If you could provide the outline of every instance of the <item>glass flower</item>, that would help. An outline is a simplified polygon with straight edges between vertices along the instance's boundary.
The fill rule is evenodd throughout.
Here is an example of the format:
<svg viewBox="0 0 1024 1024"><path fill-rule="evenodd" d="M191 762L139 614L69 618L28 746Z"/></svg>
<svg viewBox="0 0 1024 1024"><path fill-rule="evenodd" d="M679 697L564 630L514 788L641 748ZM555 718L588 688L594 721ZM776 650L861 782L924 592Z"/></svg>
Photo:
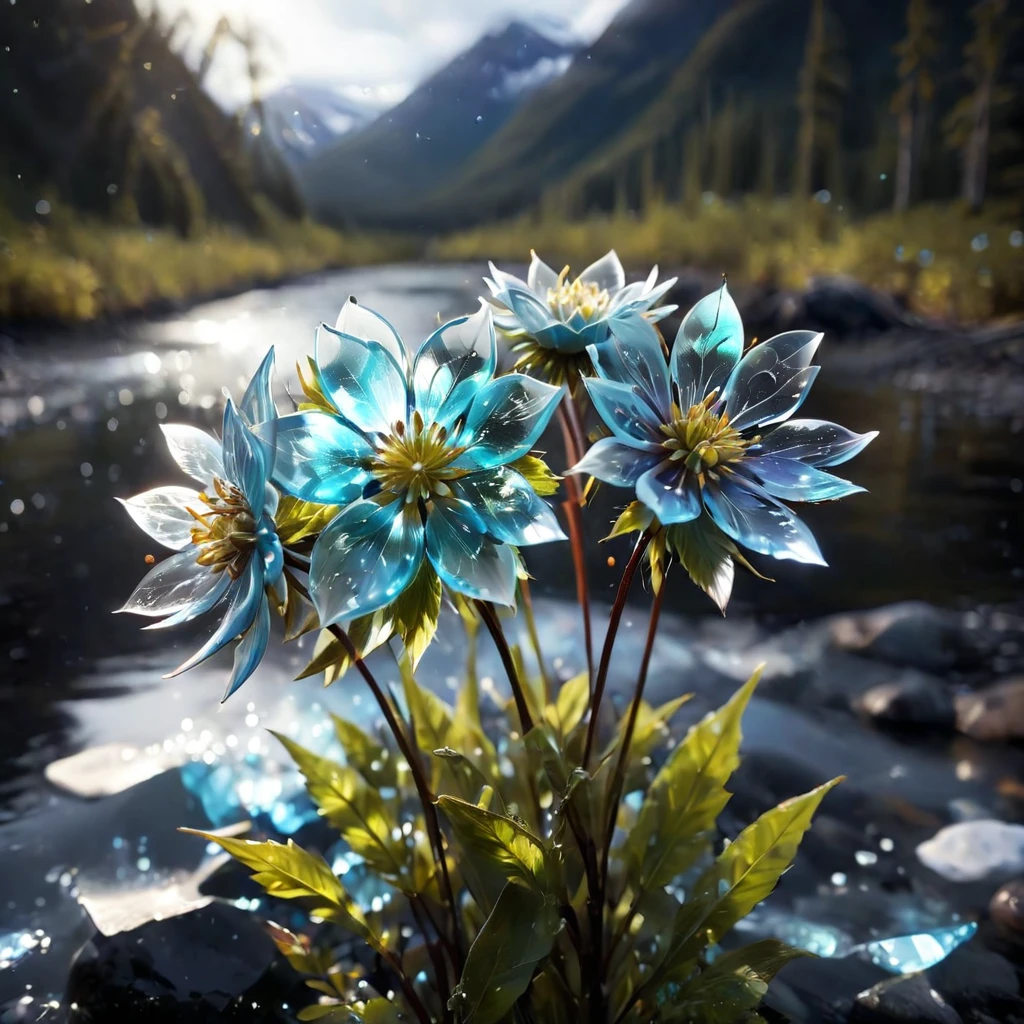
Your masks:
<svg viewBox="0 0 1024 1024"><path fill-rule="evenodd" d="M444 586L467 597L513 605L518 567L515 548L564 538L552 511L514 464L529 453L552 417L561 390L517 373L496 377L495 334L489 309L444 324L425 340L409 366L402 339L385 319L349 300L334 329L322 324L318 331L313 365L326 408L296 412L259 427L259 435L276 448L274 479L283 492L306 501L341 507L319 535L310 555L309 589L322 626L363 616L389 605L410 585L426 558Z"/></svg>
<svg viewBox="0 0 1024 1024"><path fill-rule="evenodd" d="M284 601L283 553L273 520L278 501L277 491L269 485L267 451L246 424L267 420L273 415L269 381L273 352L266 357L237 411L230 399L224 411L222 441L191 425L166 425L161 427L171 454L183 471L203 485L202 491L180 486L159 487L121 501L131 517L151 538L177 553L156 565L141 581L120 611L161 619L147 628L162 628L183 624L226 602L224 615L211 637L167 678L195 667L241 635L224 700L247 680L265 655L270 633L270 607L267 590L273 588L278 606Z"/></svg>
<svg viewBox="0 0 1024 1024"><path fill-rule="evenodd" d="M483 279L491 294L487 300L495 310L495 326L515 343L514 351L518 354L517 368L555 382L573 381L592 372L586 352L589 345L603 343L608 339L610 323L619 317L638 314L655 323L677 309L675 305L656 305L675 283L674 277L657 285L658 267L654 267L645 281L626 284L624 268L613 249L570 282L568 265L558 274L533 252L526 281L504 272L490 263L491 278Z"/></svg>
<svg viewBox="0 0 1024 1024"><path fill-rule="evenodd" d="M744 337L739 313L724 283L720 290L700 300L684 318L671 351L669 372L657 332L639 316L614 321L609 340L588 349L597 376L585 380L590 399L612 435L596 442L571 472L586 474L613 485L632 488L642 508L630 511L630 521L640 526L656 520L667 527L700 522L702 530L712 524L725 535L720 550L739 555L731 541L755 553L822 566L825 562L811 530L782 502L795 501L819 502L841 498L865 490L826 471L856 456L878 433L856 434L837 424L813 419L794 419L820 368L810 363L823 337L811 331L792 331L770 338L743 353ZM731 564L727 581L721 580L715 597L723 606L731 586ZM690 538L713 546L713 534ZM679 533L677 548L686 546L686 538Z"/></svg>

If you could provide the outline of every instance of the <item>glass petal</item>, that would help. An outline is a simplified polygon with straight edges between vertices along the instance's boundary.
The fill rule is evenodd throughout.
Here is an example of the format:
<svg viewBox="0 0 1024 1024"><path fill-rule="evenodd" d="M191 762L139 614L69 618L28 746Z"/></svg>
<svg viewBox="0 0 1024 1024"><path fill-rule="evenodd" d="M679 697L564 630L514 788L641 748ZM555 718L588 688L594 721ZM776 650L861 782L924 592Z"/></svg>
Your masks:
<svg viewBox="0 0 1024 1024"><path fill-rule="evenodd" d="M408 391L405 373L388 350L375 341L364 342L350 335L340 333L322 324L317 331L315 346L315 359L324 389L343 417L361 431L389 433L395 421L406 421L408 414Z"/></svg>
<svg viewBox="0 0 1024 1024"><path fill-rule="evenodd" d="M257 614L260 602L264 600L262 562L257 558L250 558L243 572L230 588L230 601L224 617L214 632L201 648L164 678L171 678L191 669L215 654L235 638L249 629Z"/></svg>
<svg viewBox="0 0 1024 1024"><path fill-rule="evenodd" d="M895 974L906 975L928 970L946 958L955 949L972 938L979 928L976 922L969 922L941 928L936 928L915 934L906 935L871 941L864 944L862 948L876 965Z"/></svg>
<svg viewBox="0 0 1024 1024"><path fill-rule="evenodd" d="M589 475L614 486L627 487L634 486L638 478L661 461L662 457L660 453L643 451L613 437L601 439L591 446L584 456L569 472Z"/></svg>
<svg viewBox="0 0 1024 1024"><path fill-rule="evenodd" d="M216 604L222 600L232 581L230 575L226 572L207 574L212 581L206 591L196 596L192 602L165 618L142 627L145 631L160 630L174 627L193 620L211 610Z"/></svg>
<svg viewBox="0 0 1024 1024"><path fill-rule="evenodd" d="M373 449L362 435L339 418L323 412L309 411L286 415L261 427L258 433L275 448L274 481L287 493L307 501L323 504L346 504L360 495L370 476L363 463L373 455Z"/></svg>
<svg viewBox="0 0 1024 1024"><path fill-rule="evenodd" d="M166 424L161 427L169 452L183 471L207 487L211 487L214 477L225 478L221 442L211 435L193 426L184 424Z"/></svg>
<svg viewBox="0 0 1024 1024"><path fill-rule="evenodd" d="M225 406L223 424L223 453L227 479L242 491L251 509L260 510L264 505L267 475L263 447L238 415L233 403L229 398Z"/></svg>
<svg viewBox="0 0 1024 1024"><path fill-rule="evenodd" d="M658 414L660 422L668 422L671 418L671 395L668 368L658 332L649 322L636 314L624 314L607 320L610 333L608 341L588 349L596 371L600 377L638 386L648 403Z"/></svg>
<svg viewBox="0 0 1024 1024"><path fill-rule="evenodd" d="M662 422L660 417L644 398L636 386L598 378L584 378L584 384L602 421L623 441L629 445L653 451L659 449L664 438L659 428Z"/></svg>
<svg viewBox="0 0 1024 1024"><path fill-rule="evenodd" d="M310 592L322 626L372 612L394 600L412 580L422 560L424 547L424 533L418 507L398 501L385 505L361 499L350 504L324 529L313 548L310 571Z"/></svg>
<svg viewBox="0 0 1024 1024"><path fill-rule="evenodd" d="M274 586L282 576L284 562L283 549L272 518L268 515L262 515L257 533L257 550L264 563L264 575L265 583L269 586Z"/></svg>
<svg viewBox="0 0 1024 1024"><path fill-rule="evenodd" d="M581 332L575 331L570 327L557 321L542 330L534 332L531 335L540 347L551 349L569 354L581 352L592 342L596 340L605 340L607 331L603 321L598 325L590 325Z"/></svg>
<svg viewBox="0 0 1024 1024"><path fill-rule="evenodd" d="M701 493L695 474L686 472L680 464L663 462L641 475L637 481L636 488L637 498L652 511L663 524L668 525L689 522L697 518L702 512Z"/></svg>
<svg viewBox="0 0 1024 1024"><path fill-rule="evenodd" d="M221 702L225 701L244 684L261 662L266 652L270 636L271 618L269 603L265 594L261 601L254 620L235 650L233 668L227 687Z"/></svg>
<svg viewBox="0 0 1024 1024"><path fill-rule="evenodd" d="M596 284L600 288L606 290L613 295L625 286L625 272L614 248L579 274L579 281Z"/></svg>
<svg viewBox="0 0 1024 1024"><path fill-rule="evenodd" d="M513 461L531 450L548 424L562 395L563 390L521 374L511 373L492 380L477 392L469 411L459 443L470 446L455 464L468 468L488 469Z"/></svg>
<svg viewBox="0 0 1024 1024"><path fill-rule="evenodd" d="M452 499L435 500L427 519L426 534L427 555L443 583L451 589L469 597L510 606L514 605L517 575L515 558L510 547L486 537L481 517L465 502Z"/></svg>
<svg viewBox="0 0 1024 1024"><path fill-rule="evenodd" d="M671 372L680 394L680 407L684 413L693 405L701 401L714 389L724 385L740 358L743 347L743 328L739 312L724 282L719 290L701 299L686 315L677 333L671 354Z"/></svg>
<svg viewBox="0 0 1024 1024"><path fill-rule="evenodd" d="M494 263L489 261L488 266L493 280L500 291L505 291L511 289L517 289L525 292L529 292L529 286L526 282L514 275L505 272L496 267Z"/></svg>
<svg viewBox="0 0 1024 1024"><path fill-rule="evenodd" d="M206 595L216 582L216 575L208 567L200 566L196 561L197 551L193 547L159 562L140 582L119 612L128 612L145 616L158 617L171 614L191 605Z"/></svg>
<svg viewBox="0 0 1024 1024"><path fill-rule="evenodd" d="M532 336L551 327L556 321L549 308L530 292L516 288L510 288L505 293L503 298L509 308L515 315L526 332Z"/></svg>
<svg viewBox="0 0 1024 1024"><path fill-rule="evenodd" d="M764 435L754 451L799 460L813 466L828 467L839 465L853 458L879 435L877 431L857 434L835 423L812 419L790 419Z"/></svg>
<svg viewBox="0 0 1024 1024"><path fill-rule="evenodd" d="M254 426L272 419L278 414L272 395L272 376L274 364L275 351L272 345L247 387L239 406L239 411L249 426Z"/></svg>
<svg viewBox="0 0 1024 1024"><path fill-rule="evenodd" d="M667 304L649 310L644 314L646 319L653 324L659 322L676 311L679 307L675 304Z"/></svg>
<svg viewBox="0 0 1024 1024"><path fill-rule="evenodd" d="M335 331L356 338L363 342L375 342L383 347L394 359L403 372L407 372L408 358L404 343L397 331L389 321L374 311L360 305L354 297L350 297L342 307L335 324Z"/></svg>
<svg viewBox="0 0 1024 1024"><path fill-rule="evenodd" d="M477 313L451 321L440 328L425 341L416 354L413 371L414 405L427 423L436 422L448 427L464 412L471 402L475 393L493 377L496 365L495 333L489 308L483 305Z"/></svg>
<svg viewBox="0 0 1024 1024"><path fill-rule="evenodd" d="M779 363L775 368L758 372L729 392L726 410L729 414L731 426L739 430L780 422L788 418L801 406L820 370L820 366L810 366L795 370Z"/></svg>
<svg viewBox="0 0 1024 1024"><path fill-rule="evenodd" d="M531 260L527 277L527 284L530 291L539 296L542 300L546 298L548 290L556 288L558 281L558 274L531 250Z"/></svg>
<svg viewBox="0 0 1024 1024"><path fill-rule="evenodd" d="M793 560L807 564L826 565L816 541L808 527L787 508L754 483L719 474L718 481L709 481L704 490L704 503L713 518L726 534L750 550L782 560Z"/></svg>
<svg viewBox="0 0 1024 1024"><path fill-rule="evenodd" d="M865 492L864 488L794 459L772 456L753 456L743 460L740 472L753 474L770 495L785 500L816 502L834 500L854 494Z"/></svg>
<svg viewBox="0 0 1024 1024"><path fill-rule="evenodd" d="M521 546L537 544L566 539L550 506L538 496L529 483L520 473L506 466L495 469L471 474L452 483L452 490L456 497L463 500L473 508L482 520L489 535L508 544Z"/></svg>
<svg viewBox="0 0 1024 1024"><path fill-rule="evenodd" d="M200 510L199 493L187 487L167 486L146 491L126 499L117 499L138 526L157 542L173 550L181 550L191 543L191 531L197 520L188 512L188 506Z"/></svg>

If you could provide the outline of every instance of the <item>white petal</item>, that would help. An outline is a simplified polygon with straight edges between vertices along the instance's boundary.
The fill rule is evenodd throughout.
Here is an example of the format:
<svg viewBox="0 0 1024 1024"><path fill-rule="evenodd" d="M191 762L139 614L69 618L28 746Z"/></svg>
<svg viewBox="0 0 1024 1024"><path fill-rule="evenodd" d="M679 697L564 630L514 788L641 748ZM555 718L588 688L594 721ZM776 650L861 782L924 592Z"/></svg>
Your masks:
<svg viewBox="0 0 1024 1024"><path fill-rule="evenodd" d="M197 602L216 586L219 580L219 574L213 573L209 567L199 565L196 561L197 550L190 549L169 557L157 565L144 577L123 607L118 611L154 617L172 614Z"/></svg>
<svg viewBox="0 0 1024 1024"><path fill-rule="evenodd" d="M161 426L170 454L184 472L206 486L211 486L214 476L225 478L221 442L210 434L193 426L184 424L168 424Z"/></svg>
<svg viewBox="0 0 1024 1024"><path fill-rule="evenodd" d="M201 512L201 505L198 492L186 487L168 486L143 492L127 499L117 498L138 526L152 538L172 550L181 550L191 542L191 531L196 519L188 512L188 506Z"/></svg>

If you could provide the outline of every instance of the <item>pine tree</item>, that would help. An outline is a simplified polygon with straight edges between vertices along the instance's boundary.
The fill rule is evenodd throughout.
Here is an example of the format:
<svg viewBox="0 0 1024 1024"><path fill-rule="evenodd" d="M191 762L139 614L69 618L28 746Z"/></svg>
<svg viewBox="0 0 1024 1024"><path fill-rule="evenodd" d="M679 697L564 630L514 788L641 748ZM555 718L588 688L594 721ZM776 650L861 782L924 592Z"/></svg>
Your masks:
<svg viewBox="0 0 1024 1024"><path fill-rule="evenodd" d="M776 192L777 145L775 119L770 108L766 108L762 113L761 119L760 148L758 159L758 173L757 188L762 197L768 200L774 199Z"/></svg>
<svg viewBox="0 0 1024 1024"><path fill-rule="evenodd" d="M730 92L723 108L716 120L713 133L712 170L712 188L717 195L725 198L732 192L733 182L733 155L736 138L735 121L735 104L733 96Z"/></svg>
<svg viewBox="0 0 1024 1024"><path fill-rule="evenodd" d="M698 207L704 187L703 168L703 133L699 125L693 125L687 132L683 141L680 196L685 208L692 210Z"/></svg>
<svg viewBox="0 0 1024 1024"><path fill-rule="evenodd" d="M919 141L927 108L933 98L935 87L929 64L938 50L933 33L933 19L928 0L907 0L907 35L894 49L899 58L898 73L900 84L892 100L892 111L897 117L898 136L894 202L894 210L898 213L906 211L910 205Z"/></svg>

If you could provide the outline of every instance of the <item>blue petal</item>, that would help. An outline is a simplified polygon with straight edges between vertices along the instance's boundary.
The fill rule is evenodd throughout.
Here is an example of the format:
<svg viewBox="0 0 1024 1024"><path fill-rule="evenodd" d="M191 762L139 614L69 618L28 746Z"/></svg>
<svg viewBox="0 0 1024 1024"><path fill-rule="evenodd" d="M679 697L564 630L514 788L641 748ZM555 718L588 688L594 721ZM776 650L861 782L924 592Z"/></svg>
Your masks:
<svg viewBox="0 0 1024 1024"><path fill-rule="evenodd" d="M247 631L254 621L263 597L263 566L260 558L251 557L241 575L230 587L231 598L225 615L215 631L202 647L176 669L163 678L172 678L196 666L220 650L238 635Z"/></svg>
<svg viewBox="0 0 1024 1024"><path fill-rule="evenodd" d="M202 590L193 592L190 602L166 618L143 627L144 631L158 630L174 627L193 620L211 609L222 600L232 581L227 572L214 573L207 571L207 577L204 581Z"/></svg>
<svg viewBox="0 0 1024 1024"><path fill-rule="evenodd" d="M364 432L390 433L395 421L406 421L408 414L408 389L405 373L391 353L376 341L365 342L322 324L317 331L315 346L315 359L325 391L344 418Z"/></svg>
<svg viewBox="0 0 1024 1024"><path fill-rule="evenodd" d="M254 621L243 637L235 651L233 669L225 692L221 702L225 701L244 684L261 662L266 652L270 636L271 618L268 599L264 594Z"/></svg>
<svg viewBox="0 0 1024 1024"><path fill-rule="evenodd" d="M340 311L335 324L335 331L358 339L364 343L375 342L383 347L393 358L404 374L407 370L408 358L403 341L391 323L379 314L358 304L354 297L350 297Z"/></svg>
<svg viewBox="0 0 1024 1024"><path fill-rule="evenodd" d="M371 476L364 465L373 455L373 449L362 435L339 418L320 411L308 411L283 416L260 427L258 434L275 448L274 481L284 492L307 501L323 504L346 504L359 496Z"/></svg>
<svg viewBox="0 0 1024 1024"><path fill-rule="evenodd" d="M387 505L361 499L347 506L322 532L313 549L309 576L311 596L323 627L372 612L390 603L409 585L421 563L424 549L424 533L418 507L396 500Z"/></svg>
<svg viewBox="0 0 1024 1024"><path fill-rule="evenodd" d="M493 279L496 291L492 289L495 294L512 289L524 291L529 291L529 286L526 282L514 275L505 272L496 267L494 263L489 261L488 267Z"/></svg>
<svg viewBox="0 0 1024 1024"><path fill-rule="evenodd" d="M476 511L491 536L508 544L519 546L531 545L566 539L550 506L539 497L525 478L518 472L506 466L471 474L452 483L451 488L456 498L462 499Z"/></svg>
<svg viewBox="0 0 1024 1024"><path fill-rule="evenodd" d="M224 478L225 474L221 442L209 434L193 426L184 424L166 424L161 427L169 452L182 470L208 488L212 486L213 479L217 477Z"/></svg>
<svg viewBox="0 0 1024 1024"><path fill-rule="evenodd" d="M704 297L688 312L677 333L671 356L671 372L680 394L680 407L684 413L693 405L703 400L712 390L723 385L739 360L743 347L743 328L739 312L724 282L719 291Z"/></svg>
<svg viewBox="0 0 1024 1024"><path fill-rule="evenodd" d="M233 402L229 399L225 406L223 424L223 441L224 463L227 480L242 491L250 508L257 511L262 509L265 499L265 487L267 479L266 465L263 448L244 423L235 409Z"/></svg>
<svg viewBox="0 0 1024 1024"><path fill-rule="evenodd" d="M531 335L540 347L551 349L570 354L582 352L588 344L605 338L607 333L604 321L589 325L579 332L560 322L556 322L544 329Z"/></svg>
<svg viewBox="0 0 1024 1024"><path fill-rule="evenodd" d="M659 429L663 420L644 398L638 387L629 384L590 377L584 379L584 384L601 419L619 439L631 446L648 450L659 450L665 437Z"/></svg>
<svg viewBox="0 0 1024 1024"><path fill-rule="evenodd" d="M521 374L511 373L493 380L478 391L469 410L459 443L469 448L454 464L465 468L486 469L514 461L531 450L548 424L562 395L563 390Z"/></svg>
<svg viewBox="0 0 1024 1024"><path fill-rule="evenodd" d="M579 474L586 474L614 486L632 487L643 473L657 465L662 459L661 453L642 451L615 438L603 438L595 443L584 456L569 472Z"/></svg>
<svg viewBox="0 0 1024 1024"><path fill-rule="evenodd" d="M261 518L257 533L257 550L264 563L264 576L265 584L269 586L275 586L282 575L284 562L283 551L273 519L268 515L264 514Z"/></svg>
<svg viewBox="0 0 1024 1024"><path fill-rule="evenodd" d="M697 518L702 510L700 489L695 474L688 472L677 462L662 463L641 475L637 481L636 492L638 500L654 512L661 523L668 525L688 522Z"/></svg>
<svg viewBox="0 0 1024 1024"><path fill-rule="evenodd" d="M125 612L154 617L162 617L191 607L194 603L203 599L215 585L216 579L209 567L199 565L196 560L197 551L193 546L161 561L144 576L119 612Z"/></svg>
<svg viewBox="0 0 1024 1024"><path fill-rule="evenodd" d="M249 426L254 426L272 419L278 414L272 395L272 375L274 364L275 351L272 345L250 382L239 404L239 411Z"/></svg>
<svg viewBox="0 0 1024 1024"><path fill-rule="evenodd" d="M770 495L785 500L816 502L834 500L858 493L863 493L866 489L794 459L772 456L752 456L743 460L741 472L754 475Z"/></svg>
<svg viewBox="0 0 1024 1024"><path fill-rule="evenodd" d="M791 419L767 432L753 451L802 461L812 466L827 467L839 465L853 458L879 435L877 431L861 434L857 434L837 424L813 419Z"/></svg>
<svg viewBox="0 0 1024 1024"><path fill-rule="evenodd" d="M525 331L532 336L552 326L558 320L552 314L549 308L530 292L513 287L506 290L501 297L507 306L515 315Z"/></svg>
<svg viewBox="0 0 1024 1024"><path fill-rule="evenodd" d="M735 368L723 392L727 411L733 426L739 429L781 421L789 417L803 401L816 375L816 368L810 367L810 361L822 339L822 335L807 331L792 331L772 338L752 348Z"/></svg>
<svg viewBox="0 0 1024 1024"><path fill-rule="evenodd" d="M712 517L722 530L736 541L753 551L783 560L793 560L807 564L826 565L813 535L807 526L788 509L751 481L738 480L723 473L718 475L718 481L709 480L704 490L704 503Z"/></svg>
<svg viewBox="0 0 1024 1024"><path fill-rule="evenodd" d="M424 342L416 354L412 375L415 406L426 422L449 426L464 413L477 391L492 379L496 365L496 351L494 327L489 309L484 305L475 315L454 320L442 326Z"/></svg>
<svg viewBox="0 0 1024 1024"><path fill-rule="evenodd" d="M452 590L469 597L510 606L514 605L517 576L515 557L510 547L486 537L483 519L465 502L452 499L439 499L434 502L427 519L426 534L427 555L443 583Z"/></svg>
<svg viewBox="0 0 1024 1024"><path fill-rule="evenodd" d="M625 272L615 250L610 250L607 254L593 263L580 273L579 278L581 282L593 283L612 294L622 289L625 284Z"/></svg>
<svg viewBox="0 0 1024 1024"><path fill-rule="evenodd" d="M637 314L623 314L607 320L610 333L609 341L587 348L596 372L602 378L638 386L647 401L658 414L661 422L668 422L671 417L671 390L667 364L658 333L652 325Z"/></svg>

